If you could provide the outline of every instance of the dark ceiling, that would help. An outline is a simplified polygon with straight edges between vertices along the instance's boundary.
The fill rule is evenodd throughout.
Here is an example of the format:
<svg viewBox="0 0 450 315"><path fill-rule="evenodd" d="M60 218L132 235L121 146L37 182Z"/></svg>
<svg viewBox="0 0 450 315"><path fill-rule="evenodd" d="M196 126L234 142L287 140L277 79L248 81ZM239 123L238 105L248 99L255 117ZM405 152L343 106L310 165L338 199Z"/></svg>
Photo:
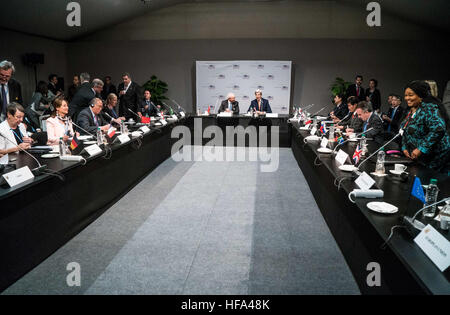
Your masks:
<svg viewBox="0 0 450 315"><path fill-rule="evenodd" d="M82 23L80 27L67 27L66 20L68 13L65 6L71 1L57 0L7 0L1 0L2 14L0 21L1 28L42 36L53 39L68 41L81 37L111 25L119 23L154 10L186 2L212 2L249 1L256 2L281 1L279 0L148 0L144 1L140 0L77 0L81 7L82 17ZM450 7L450 0L378 0L383 11L395 17L435 30L450 33L450 21L449 17ZM371 1L353 0L334 0L339 2L354 6L364 6ZM283 0L287 1L324 1L322 0Z"/></svg>

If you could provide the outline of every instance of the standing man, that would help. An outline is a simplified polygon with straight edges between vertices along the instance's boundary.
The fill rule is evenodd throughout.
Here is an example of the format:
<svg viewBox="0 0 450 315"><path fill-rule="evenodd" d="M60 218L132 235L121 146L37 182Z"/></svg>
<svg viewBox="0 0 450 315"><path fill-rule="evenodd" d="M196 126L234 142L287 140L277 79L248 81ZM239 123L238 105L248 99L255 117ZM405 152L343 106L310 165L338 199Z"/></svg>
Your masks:
<svg viewBox="0 0 450 315"><path fill-rule="evenodd" d="M353 96L357 97L358 101L364 101L365 99L365 91L363 87L362 88L363 76L361 75L357 75L355 78L355 84L350 85L347 90L346 95L347 98L351 96Z"/></svg>
<svg viewBox="0 0 450 315"><path fill-rule="evenodd" d="M118 88L119 94L119 115L123 116L127 119L131 118L136 119L136 114L141 117L141 92L139 85L131 81L131 77L129 73L123 73L122 78L123 82L119 84ZM131 109L134 113L130 112Z"/></svg>
<svg viewBox="0 0 450 315"><path fill-rule="evenodd" d="M58 79L57 75L55 74L50 74L48 78L49 82L48 86L48 90L52 92L55 96L58 96L58 92L59 92L57 87Z"/></svg>
<svg viewBox="0 0 450 315"><path fill-rule="evenodd" d="M258 115L269 113L273 113L270 107L269 102L267 99L263 99L262 96L262 91L258 88L255 92L255 100L252 101L247 112L255 110Z"/></svg>
<svg viewBox="0 0 450 315"><path fill-rule="evenodd" d="M0 63L0 122L4 121L7 117L7 107L9 103L14 102L21 104L23 103L21 91L21 86L18 82L11 78L15 71L15 66L9 61L5 60Z"/></svg>
<svg viewBox="0 0 450 315"><path fill-rule="evenodd" d="M80 87L74 96L72 100L69 105L69 114L72 118L75 122L77 119L77 115L85 108L89 106L89 102L95 97L100 97L101 92L103 87L103 82L99 79L94 79L92 82L92 87L89 81L85 81ZM80 78L84 75L81 73Z"/></svg>
<svg viewBox="0 0 450 315"><path fill-rule="evenodd" d="M398 133L400 125L404 110L403 107L400 106L402 101L401 97L397 95L392 95L391 100L391 106L387 114L382 114L382 118L384 122L384 128L386 132L392 135Z"/></svg>
<svg viewBox="0 0 450 315"><path fill-rule="evenodd" d="M227 98L227 100L222 101L218 112L233 112L233 114L238 115L239 113L239 104L235 99L235 95L232 93L228 93Z"/></svg>
<svg viewBox="0 0 450 315"><path fill-rule="evenodd" d="M103 100L106 100L108 96L108 95L112 93L117 95L117 91L115 86L113 83L112 85L111 76L106 76L104 79L104 83L103 90L101 95Z"/></svg>

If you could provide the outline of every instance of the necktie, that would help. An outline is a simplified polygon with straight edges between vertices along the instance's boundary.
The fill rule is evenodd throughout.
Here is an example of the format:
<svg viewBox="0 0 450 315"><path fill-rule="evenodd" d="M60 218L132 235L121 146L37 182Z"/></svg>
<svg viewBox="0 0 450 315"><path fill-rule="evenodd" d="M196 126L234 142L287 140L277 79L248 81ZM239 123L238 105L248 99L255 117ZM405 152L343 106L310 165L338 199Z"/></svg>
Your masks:
<svg viewBox="0 0 450 315"><path fill-rule="evenodd" d="M98 116L94 115L94 120L96 124L97 128L99 126L97 117Z"/></svg>
<svg viewBox="0 0 450 315"><path fill-rule="evenodd" d="M229 110L232 110L232 105L230 101L229 104Z"/></svg>
<svg viewBox="0 0 450 315"><path fill-rule="evenodd" d="M111 109L111 111L113 115L114 118L118 118L117 114L114 109Z"/></svg>
<svg viewBox="0 0 450 315"><path fill-rule="evenodd" d="M5 86L3 83L1 89L2 105L2 109L1 113L5 115L6 117L7 100Z"/></svg>
<svg viewBox="0 0 450 315"><path fill-rule="evenodd" d="M356 87L357 97L359 97L359 87L358 86Z"/></svg>
<svg viewBox="0 0 450 315"><path fill-rule="evenodd" d="M366 131L367 129L368 122L365 122L364 125L363 131Z"/></svg>
<svg viewBox="0 0 450 315"><path fill-rule="evenodd" d="M259 109L257 110L261 111L261 99L258 103Z"/></svg>

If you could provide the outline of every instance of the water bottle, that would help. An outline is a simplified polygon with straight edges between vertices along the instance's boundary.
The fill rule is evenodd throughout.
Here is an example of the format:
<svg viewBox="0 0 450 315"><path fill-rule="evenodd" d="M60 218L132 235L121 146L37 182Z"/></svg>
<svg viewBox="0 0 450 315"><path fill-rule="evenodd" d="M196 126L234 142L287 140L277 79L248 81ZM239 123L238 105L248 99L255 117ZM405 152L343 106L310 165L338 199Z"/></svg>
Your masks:
<svg viewBox="0 0 450 315"><path fill-rule="evenodd" d="M426 205L430 205L436 202L439 190L437 186L437 180L435 179L431 179L429 184L426 189ZM436 212L436 205L433 206L429 208L428 208L423 211L423 215L426 217L434 217Z"/></svg>
<svg viewBox="0 0 450 315"><path fill-rule="evenodd" d="M97 141L97 145L99 145L99 146L103 144L103 141L100 127L98 127L96 134Z"/></svg>
<svg viewBox="0 0 450 315"><path fill-rule="evenodd" d="M334 142L335 140L335 131L334 126L330 126L329 131L329 138L328 136L329 142Z"/></svg>
<svg viewBox="0 0 450 315"><path fill-rule="evenodd" d="M124 134L124 123L125 122L121 121L120 126L120 133L123 134Z"/></svg>
<svg viewBox="0 0 450 315"><path fill-rule="evenodd" d="M60 156L65 156L66 154L66 149L65 144L62 137L59 140L59 152Z"/></svg>
<svg viewBox="0 0 450 315"><path fill-rule="evenodd" d="M440 214L441 221L440 222L440 226L442 230L449 230L450 228L450 200L448 200L447 199L446 204L441 211Z"/></svg>
<svg viewBox="0 0 450 315"><path fill-rule="evenodd" d="M363 134L360 141L360 147L362 151L361 155L364 156L366 156L364 155L368 152L367 145L367 140L364 134Z"/></svg>
<svg viewBox="0 0 450 315"><path fill-rule="evenodd" d="M375 173L380 175L385 174L385 153L383 149L379 151L377 155L377 160L376 164Z"/></svg>

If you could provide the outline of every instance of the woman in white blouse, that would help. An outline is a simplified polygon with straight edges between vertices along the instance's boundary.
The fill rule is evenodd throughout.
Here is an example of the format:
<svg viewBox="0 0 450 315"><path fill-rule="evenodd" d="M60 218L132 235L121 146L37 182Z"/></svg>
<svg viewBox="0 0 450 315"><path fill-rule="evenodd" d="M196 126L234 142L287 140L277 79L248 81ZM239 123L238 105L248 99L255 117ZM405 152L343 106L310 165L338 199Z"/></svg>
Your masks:
<svg viewBox="0 0 450 315"><path fill-rule="evenodd" d="M62 98L56 98L53 103L54 111L51 116L51 117L46 120L48 140L47 145L55 145L59 144L59 139L63 137L63 141L68 141L69 137L73 137L74 133L73 126L71 119L68 115L69 108L66 100Z"/></svg>

